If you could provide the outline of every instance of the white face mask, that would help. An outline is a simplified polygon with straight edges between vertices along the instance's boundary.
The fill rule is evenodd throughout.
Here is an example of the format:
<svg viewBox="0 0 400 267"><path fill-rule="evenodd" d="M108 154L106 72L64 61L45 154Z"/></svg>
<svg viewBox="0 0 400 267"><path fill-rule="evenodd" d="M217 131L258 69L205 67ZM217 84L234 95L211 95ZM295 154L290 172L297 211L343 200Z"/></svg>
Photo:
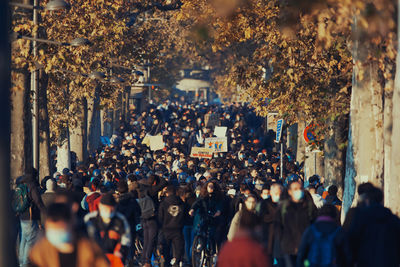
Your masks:
<svg viewBox="0 0 400 267"><path fill-rule="evenodd" d="M99 212L101 217L106 220L109 220L114 217L115 213L115 211L110 212L110 211L99 208Z"/></svg>
<svg viewBox="0 0 400 267"><path fill-rule="evenodd" d="M276 203L279 202L280 198L280 196L278 195L271 195L271 198L272 202Z"/></svg>
<svg viewBox="0 0 400 267"><path fill-rule="evenodd" d="M261 195L262 199L264 199L264 200L269 198L270 196L266 194L262 194L264 195Z"/></svg>

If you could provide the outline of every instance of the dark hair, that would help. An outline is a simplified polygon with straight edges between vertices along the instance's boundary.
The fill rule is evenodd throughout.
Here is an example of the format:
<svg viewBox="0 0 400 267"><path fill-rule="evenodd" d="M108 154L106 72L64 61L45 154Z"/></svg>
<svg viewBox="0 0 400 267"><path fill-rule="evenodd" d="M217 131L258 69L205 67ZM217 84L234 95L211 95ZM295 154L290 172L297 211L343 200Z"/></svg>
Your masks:
<svg viewBox="0 0 400 267"><path fill-rule="evenodd" d="M359 195L361 195L368 192L369 191L374 187L371 183L367 182L368 183L363 183L358 186L357 191Z"/></svg>
<svg viewBox="0 0 400 267"><path fill-rule="evenodd" d="M366 191L367 197L370 201L370 202L375 203L382 203L383 199L383 191L376 187L372 187L367 193Z"/></svg>
<svg viewBox="0 0 400 267"><path fill-rule="evenodd" d="M336 195L338 191L338 189L336 185L333 185L329 186L328 190L328 194L333 196L337 196Z"/></svg>
<svg viewBox="0 0 400 267"><path fill-rule="evenodd" d="M337 219L338 215L338 211L336 207L334 205L328 204L324 204L318 211L318 216L328 216L334 219Z"/></svg>
<svg viewBox="0 0 400 267"><path fill-rule="evenodd" d="M54 222L62 221L67 222L71 221L72 217L72 213L71 208L68 204L62 203L53 203L48 206L47 211L47 220L56 221Z"/></svg>
<svg viewBox="0 0 400 267"><path fill-rule="evenodd" d="M258 216L254 213L244 208L243 210L242 208L242 214L240 220L240 228L244 229L253 230L258 225L260 221Z"/></svg>
<svg viewBox="0 0 400 267"><path fill-rule="evenodd" d="M166 191L168 195L176 195L176 189L174 185L170 185L166 187L168 188L167 189Z"/></svg>

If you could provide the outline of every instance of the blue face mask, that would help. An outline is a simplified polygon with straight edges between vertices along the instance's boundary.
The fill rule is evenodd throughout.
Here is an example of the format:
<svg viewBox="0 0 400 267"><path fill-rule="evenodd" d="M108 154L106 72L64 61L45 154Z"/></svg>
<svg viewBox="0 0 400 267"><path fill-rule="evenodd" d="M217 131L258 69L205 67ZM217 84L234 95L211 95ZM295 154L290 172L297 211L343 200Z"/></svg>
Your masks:
<svg viewBox="0 0 400 267"><path fill-rule="evenodd" d="M297 201L301 200L304 196L304 194L303 190L297 190L293 192L293 198Z"/></svg>
<svg viewBox="0 0 400 267"><path fill-rule="evenodd" d="M46 237L49 242L54 246L57 248L61 247L62 245L69 244L72 242L72 236L70 232L66 230L56 229L46 229Z"/></svg>

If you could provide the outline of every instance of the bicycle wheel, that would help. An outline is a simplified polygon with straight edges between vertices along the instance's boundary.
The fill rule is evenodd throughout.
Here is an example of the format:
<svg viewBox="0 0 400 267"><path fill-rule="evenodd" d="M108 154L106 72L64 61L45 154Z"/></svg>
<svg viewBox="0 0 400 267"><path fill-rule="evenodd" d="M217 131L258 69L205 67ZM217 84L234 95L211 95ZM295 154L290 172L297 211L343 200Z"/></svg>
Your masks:
<svg viewBox="0 0 400 267"><path fill-rule="evenodd" d="M195 236L192 247L192 266L195 267L203 267L205 263L206 257L205 253L205 249L203 239L201 236Z"/></svg>

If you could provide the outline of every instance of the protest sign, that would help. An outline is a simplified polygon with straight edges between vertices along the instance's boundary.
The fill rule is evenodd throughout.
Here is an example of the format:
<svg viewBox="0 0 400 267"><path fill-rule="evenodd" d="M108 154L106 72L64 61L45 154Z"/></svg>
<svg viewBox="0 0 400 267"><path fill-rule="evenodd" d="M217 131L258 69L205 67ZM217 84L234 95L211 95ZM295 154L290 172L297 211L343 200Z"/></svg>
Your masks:
<svg viewBox="0 0 400 267"><path fill-rule="evenodd" d="M205 141L205 147L211 149L213 149L213 152L227 152L228 150L227 137L215 137L211 138L206 138Z"/></svg>
<svg viewBox="0 0 400 267"><path fill-rule="evenodd" d="M216 126L214 130L214 135L218 137L224 137L226 136L227 128L227 127Z"/></svg>
<svg viewBox="0 0 400 267"><path fill-rule="evenodd" d="M190 156L194 158L204 158L211 159L213 156L213 152L214 150L209 148L199 147L192 147L191 154Z"/></svg>
<svg viewBox="0 0 400 267"><path fill-rule="evenodd" d="M165 145L163 141L163 137L162 135L159 135L155 136L150 136L150 149L151 151L155 151L164 149Z"/></svg>
<svg viewBox="0 0 400 267"><path fill-rule="evenodd" d="M150 144L150 136L151 135L147 134L146 135L144 138L141 143L144 145L148 146L149 148Z"/></svg>

